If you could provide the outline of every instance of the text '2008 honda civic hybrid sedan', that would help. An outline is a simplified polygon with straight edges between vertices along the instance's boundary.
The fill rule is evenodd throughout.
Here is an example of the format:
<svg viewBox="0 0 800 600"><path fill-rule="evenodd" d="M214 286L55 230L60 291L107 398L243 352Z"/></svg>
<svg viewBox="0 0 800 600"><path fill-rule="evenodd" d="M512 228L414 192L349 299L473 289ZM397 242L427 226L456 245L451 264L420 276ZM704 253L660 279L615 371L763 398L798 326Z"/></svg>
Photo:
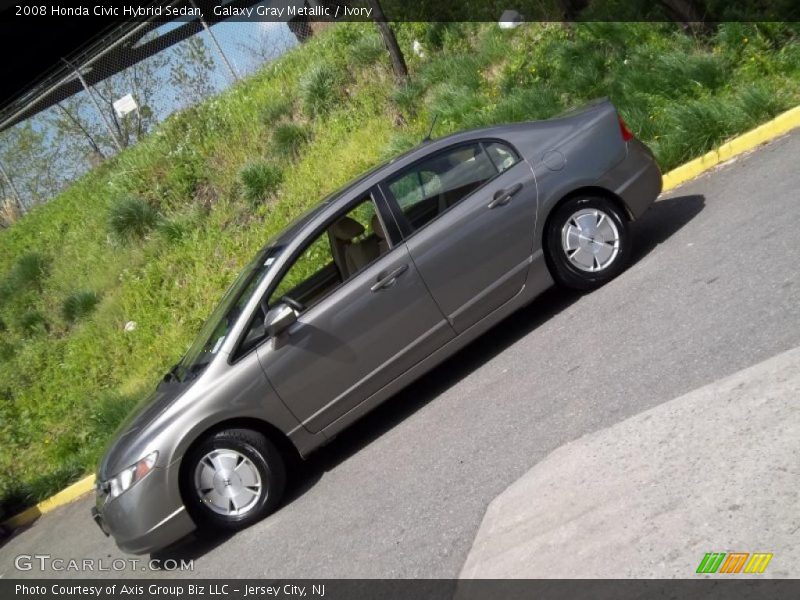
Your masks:
<svg viewBox="0 0 800 600"><path fill-rule="evenodd" d="M325 200L268 243L232 284L182 360L122 425L98 466L95 520L126 552L143 553L165 547L198 527L221 530L242 529L278 507L286 482L286 452L305 456L360 417L553 284L586 291L604 284L622 271L632 251L628 225L650 206L662 189L661 174L650 151L631 134L611 103L602 99L581 110L555 119L468 131L426 143L368 173Z"/></svg>

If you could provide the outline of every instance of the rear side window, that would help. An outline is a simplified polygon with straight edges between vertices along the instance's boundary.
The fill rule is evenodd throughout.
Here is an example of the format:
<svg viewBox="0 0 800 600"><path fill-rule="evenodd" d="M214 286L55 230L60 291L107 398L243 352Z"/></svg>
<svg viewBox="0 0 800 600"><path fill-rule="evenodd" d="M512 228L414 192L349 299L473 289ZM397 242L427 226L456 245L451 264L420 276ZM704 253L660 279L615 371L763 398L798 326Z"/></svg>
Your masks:
<svg viewBox="0 0 800 600"><path fill-rule="evenodd" d="M456 204L497 175L499 170L480 143L459 146L438 154L416 165L388 181L387 186L414 230L419 229ZM508 152L507 147L498 144Z"/></svg>
<svg viewBox="0 0 800 600"><path fill-rule="evenodd" d="M487 152L498 171L501 173L517 163L519 159L515 151L505 144L498 142L488 142L484 146Z"/></svg>

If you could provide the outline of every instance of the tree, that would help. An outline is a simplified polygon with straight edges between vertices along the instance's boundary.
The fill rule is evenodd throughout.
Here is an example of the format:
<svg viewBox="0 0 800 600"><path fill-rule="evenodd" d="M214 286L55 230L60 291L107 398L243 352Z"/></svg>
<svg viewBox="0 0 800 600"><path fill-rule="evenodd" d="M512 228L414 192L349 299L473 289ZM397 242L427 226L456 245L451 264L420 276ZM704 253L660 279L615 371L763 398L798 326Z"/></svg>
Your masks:
<svg viewBox="0 0 800 600"><path fill-rule="evenodd" d="M199 35L195 35L177 46L170 70L169 82L178 92L176 102L181 106L185 107L201 102L215 93L216 89L211 79L211 74L215 68L215 63L205 42Z"/></svg>
<svg viewBox="0 0 800 600"><path fill-rule="evenodd" d="M0 134L0 163L3 167L3 172L0 176L4 181L4 186L17 201L21 212L25 212L33 205L48 200L60 190L65 182L64 164L58 147L53 145L46 134L43 126L35 119L30 119L5 131Z"/></svg>
<svg viewBox="0 0 800 600"><path fill-rule="evenodd" d="M368 4L372 10L373 19L381 34L385 45L390 56L395 77L398 83L405 83L409 76L406 62L395 35L389 24L387 23L385 15L378 0L368 0Z"/></svg>
<svg viewBox="0 0 800 600"><path fill-rule="evenodd" d="M64 99L51 110L43 113L52 131L52 142L60 146L65 158L75 173L84 171L88 162L90 167L95 166L106 157L115 154L118 145L123 148L134 144L151 130L157 121L157 116L152 107L156 104L158 94L162 93L166 58L163 54L156 54L95 84L91 89L102 116L84 91ZM138 110L119 119L113 107L114 101L130 93L137 103Z"/></svg>
<svg viewBox="0 0 800 600"><path fill-rule="evenodd" d="M246 36L243 41L237 43L238 49L251 58L247 70L252 72L283 54L297 43L296 36L292 36L291 23L288 27L279 22L259 22L255 32Z"/></svg>
<svg viewBox="0 0 800 600"><path fill-rule="evenodd" d="M156 112L153 108L157 100L157 96L163 87L163 72L168 60L163 54L158 53L97 84L94 89L101 100L101 105L108 113L117 138L124 148L136 143L151 130L158 120ZM118 117L112 103L130 93L138 105L137 110L122 117Z"/></svg>

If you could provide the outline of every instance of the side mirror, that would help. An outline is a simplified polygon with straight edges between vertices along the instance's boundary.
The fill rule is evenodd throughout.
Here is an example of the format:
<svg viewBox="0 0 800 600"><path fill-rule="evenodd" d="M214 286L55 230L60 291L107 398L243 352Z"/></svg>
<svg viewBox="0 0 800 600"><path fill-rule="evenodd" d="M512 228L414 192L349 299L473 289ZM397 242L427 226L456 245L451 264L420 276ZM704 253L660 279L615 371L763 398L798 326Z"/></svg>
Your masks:
<svg viewBox="0 0 800 600"><path fill-rule="evenodd" d="M265 318L265 332L270 337L274 337L281 333L297 321L297 314L294 309L284 303L280 303L268 311Z"/></svg>

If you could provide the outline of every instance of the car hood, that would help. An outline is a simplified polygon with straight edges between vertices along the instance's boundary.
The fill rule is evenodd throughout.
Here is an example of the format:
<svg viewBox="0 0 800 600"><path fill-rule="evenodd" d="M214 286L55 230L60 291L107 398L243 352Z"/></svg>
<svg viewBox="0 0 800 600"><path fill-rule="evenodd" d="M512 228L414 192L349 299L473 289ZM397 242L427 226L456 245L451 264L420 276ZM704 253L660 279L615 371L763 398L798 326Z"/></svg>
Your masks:
<svg viewBox="0 0 800 600"><path fill-rule="evenodd" d="M138 434L165 412L169 406L179 398L190 387L190 383L173 382L160 384L158 388L141 400L128 415L115 432L105 450L96 474L98 480L105 481L144 457L130 455L132 447L137 446Z"/></svg>

